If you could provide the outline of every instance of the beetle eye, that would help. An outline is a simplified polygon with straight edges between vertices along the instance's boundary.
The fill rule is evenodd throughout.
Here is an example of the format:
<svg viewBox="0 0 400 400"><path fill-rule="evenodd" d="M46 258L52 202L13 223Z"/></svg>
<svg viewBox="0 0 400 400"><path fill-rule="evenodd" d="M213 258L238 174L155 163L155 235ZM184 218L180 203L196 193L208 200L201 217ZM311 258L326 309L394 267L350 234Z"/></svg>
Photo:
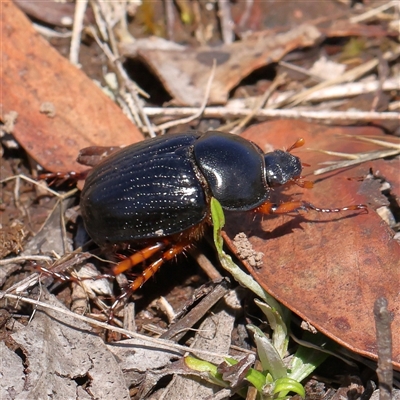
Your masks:
<svg viewBox="0 0 400 400"><path fill-rule="evenodd" d="M302 171L302 167L300 159L288 152L280 150L276 150L276 151L264 154L266 169L266 177L267 181L270 186L278 185L282 185L295 178L300 176Z"/></svg>

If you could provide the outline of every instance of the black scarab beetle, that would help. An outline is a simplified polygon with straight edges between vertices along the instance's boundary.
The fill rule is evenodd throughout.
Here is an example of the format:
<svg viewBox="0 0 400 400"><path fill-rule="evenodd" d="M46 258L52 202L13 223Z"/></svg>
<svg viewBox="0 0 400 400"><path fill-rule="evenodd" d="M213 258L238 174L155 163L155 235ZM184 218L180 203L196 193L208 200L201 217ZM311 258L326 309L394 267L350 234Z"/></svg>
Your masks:
<svg viewBox="0 0 400 400"><path fill-rule="evenodd" d="M84 224L89 235L99 245L143 242L144 248L115 266L114 273L119 274L146 260L152 260L141 276L136 279L124 296L141 286L163 263L180 253L203 234L205 226L210 223L210 200L213 195L225 210L254 211L268 214L289 212L299 209L311 209L324 212L335 212L365 208L362 204L338 209L321 209L300 201L285 203L276 206L268 201L271 187L292 181L301 184L300 177L302 170L301 160L289 151L302 145L303 141L299 140L287 151L278 150L264 154L257 145L241 137L221 132L212 131L204 134L195 132L157 137L124 148L112 154L92 169L87 178L81 196L81 210Z"/></svg>
<svg viewBox="0 0 400 400"><path fill-rule="evenodd" d="M81 210L87 232L97 244L126 242L167 236L180 233L206 220L209 215L209 204L211 196L215 197L225 209L244 211L254 209L268 200L271 184L283 184L301 174L301 163L299 159L288 152L278 151L264 155L261 149L253 143L238 136L219 132L209 132L202 135L198 133L191 133L163 136L138 143L127 147L111 155L93 169L88 175L81 196Z"/></svg>

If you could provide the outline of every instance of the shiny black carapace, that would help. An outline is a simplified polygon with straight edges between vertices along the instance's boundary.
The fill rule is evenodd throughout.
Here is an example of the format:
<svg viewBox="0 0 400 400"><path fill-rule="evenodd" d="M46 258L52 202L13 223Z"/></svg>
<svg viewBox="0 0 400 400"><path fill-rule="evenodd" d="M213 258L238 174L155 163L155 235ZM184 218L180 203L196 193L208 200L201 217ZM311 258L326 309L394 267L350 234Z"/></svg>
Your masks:
<svg viewBox="0 0 400 400"><path fill-rule="evenodd" d="M89 172L81 196L81 212L88 233L98 245L141 244L143 248L114 267L114 273L119 274L144 261L151 260L142 274L134 281L124 297L139 287L155 273L162 264L183 251L202 236L206 225L211 223L210 200L214 196L225 210L251 211L267 214L277 214L310 209L321 212L334 212L364 209L364 204L334 209L322 209L305 202L297 201L277 205L269 202L271 187L293 182L303 186L311 186L301 180L302 165L300 159L289 152L305 143L301 138L287 151L277 150L266 154L254 143L238 136L220 132L212 131L204 134L195 132L157 137L124 148L110 155Z"/></svg>

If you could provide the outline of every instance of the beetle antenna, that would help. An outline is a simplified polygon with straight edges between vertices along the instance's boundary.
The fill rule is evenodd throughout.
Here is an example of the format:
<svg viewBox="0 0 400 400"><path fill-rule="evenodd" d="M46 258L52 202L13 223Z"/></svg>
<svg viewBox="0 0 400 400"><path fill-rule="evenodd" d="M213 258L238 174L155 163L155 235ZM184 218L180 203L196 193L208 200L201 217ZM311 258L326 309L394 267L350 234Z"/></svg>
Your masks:
<svg viewBox="0 0 400 400"><path fill-rule="evenodd" d="M294 144L287 149L287 152L291 152L291 151L304 145L305 144L305 140L303 138L299 138Z"/></svg>

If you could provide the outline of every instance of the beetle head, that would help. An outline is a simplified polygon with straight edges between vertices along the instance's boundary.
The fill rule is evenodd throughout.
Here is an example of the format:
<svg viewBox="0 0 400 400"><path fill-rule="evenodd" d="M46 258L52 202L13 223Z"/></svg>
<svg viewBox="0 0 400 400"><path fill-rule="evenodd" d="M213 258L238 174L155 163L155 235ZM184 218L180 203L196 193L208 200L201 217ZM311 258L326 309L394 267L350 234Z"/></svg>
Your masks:
<svg viewBox="0 0 400 400"><path fill-rule="evenodd" d="M302 165L300 159L288 152L280 150L275 150L275 151L264 154L266 173L266 177L268 185L271 186L283 185L284 184L291 180L295 180L300 177L302 170Z"/></svg>

